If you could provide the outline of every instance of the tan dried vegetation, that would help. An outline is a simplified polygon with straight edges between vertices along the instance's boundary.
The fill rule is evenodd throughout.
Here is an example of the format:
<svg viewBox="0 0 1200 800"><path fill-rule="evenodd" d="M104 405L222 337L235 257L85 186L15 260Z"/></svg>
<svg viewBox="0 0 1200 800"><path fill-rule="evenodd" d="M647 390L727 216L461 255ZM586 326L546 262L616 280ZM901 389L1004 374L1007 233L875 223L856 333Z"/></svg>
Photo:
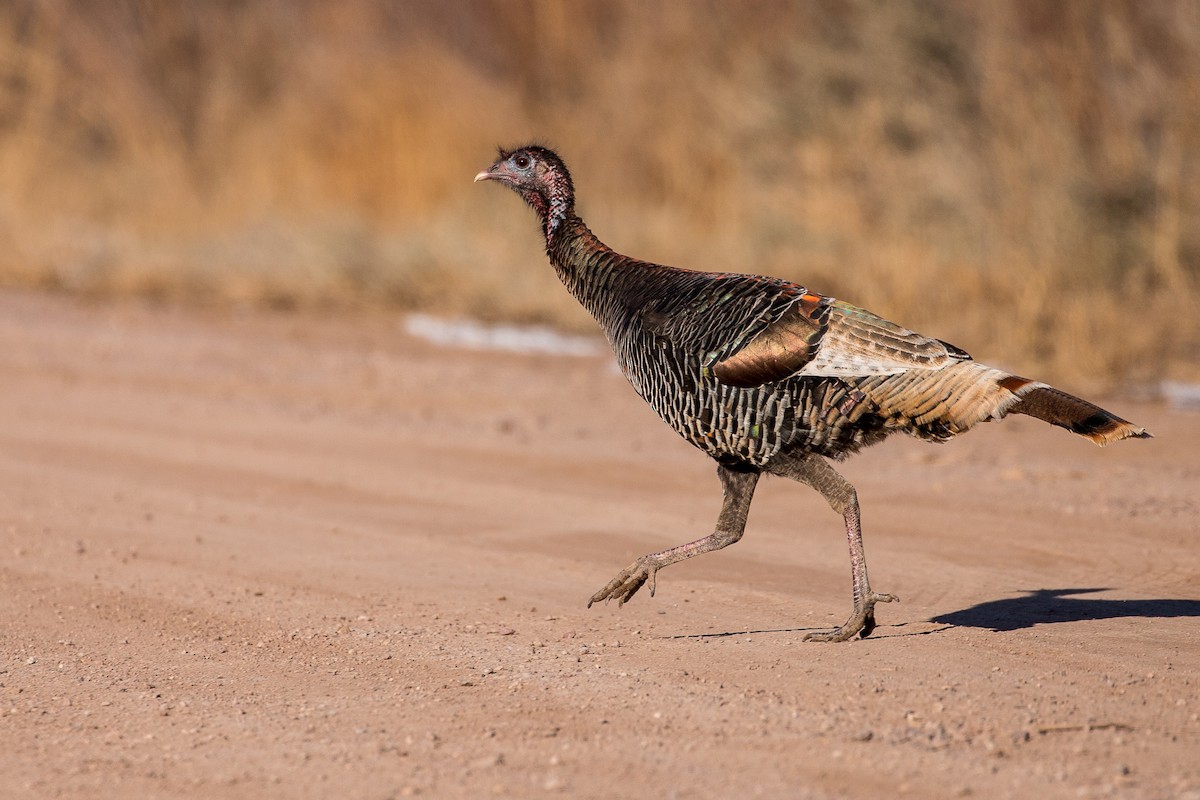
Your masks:
<svg viewBox="0 0 1200 800"><path fill-rule="evenodd" d="M106 296L140 296L221 306L348 309L400 307L589 328L542 258L533 219L520 204L470 180L491 159L494 145L539 139L557 147L575 171L581 212L600 236L625 253L696 268L781 274L948 340L1001 364L1080 384L1195 379L1200 371L1200 4L1143 0L1088 2L874 2L736 3L380 0L191 2L15 0L0 11L0 282Z"/></svg>

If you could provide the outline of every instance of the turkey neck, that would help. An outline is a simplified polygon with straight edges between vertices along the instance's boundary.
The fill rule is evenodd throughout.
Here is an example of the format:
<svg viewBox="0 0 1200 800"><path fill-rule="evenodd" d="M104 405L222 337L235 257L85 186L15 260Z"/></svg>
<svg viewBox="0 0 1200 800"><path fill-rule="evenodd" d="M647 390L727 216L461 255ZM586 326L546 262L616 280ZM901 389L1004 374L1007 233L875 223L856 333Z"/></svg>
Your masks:
<svg viewBox="0 0 1200 800"><path fill-rule="evenodd" d="M561 221L547 240L547 254L563 284L608 333L627 320L629 315L644 306L655 286L681 270L640 261L616 252L599 240L579 217L572 214Z"/></svg>

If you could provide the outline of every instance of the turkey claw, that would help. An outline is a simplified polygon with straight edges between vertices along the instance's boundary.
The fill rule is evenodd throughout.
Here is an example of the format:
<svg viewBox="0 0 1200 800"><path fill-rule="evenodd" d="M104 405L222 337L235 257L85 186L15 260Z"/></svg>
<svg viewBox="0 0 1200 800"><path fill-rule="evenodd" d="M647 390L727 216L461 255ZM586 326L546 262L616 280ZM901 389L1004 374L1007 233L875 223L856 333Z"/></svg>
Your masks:
<svg viewBox="0 0 1200 800"><path fill-rule="evenodd" d="M647 557L642 557L629 566L590 598L588 605L589 609L595 602L617 599L619 607L629 600L642 586L648 583L649 593L652 598L656 593L656 574L660 565Z"/></svg>
<svg viewBox="0 0 1200 800"><path fill-rule="evenodd" d="M831 631L809 633L804 637L803 641L832 642L845 642L855 637L866 638L875 629L876 623L874 613L874 604L881 602L899 602L898 596L891 594L871 592L863 603L861 608L857 608L848 620L841 626Z"/></svg>

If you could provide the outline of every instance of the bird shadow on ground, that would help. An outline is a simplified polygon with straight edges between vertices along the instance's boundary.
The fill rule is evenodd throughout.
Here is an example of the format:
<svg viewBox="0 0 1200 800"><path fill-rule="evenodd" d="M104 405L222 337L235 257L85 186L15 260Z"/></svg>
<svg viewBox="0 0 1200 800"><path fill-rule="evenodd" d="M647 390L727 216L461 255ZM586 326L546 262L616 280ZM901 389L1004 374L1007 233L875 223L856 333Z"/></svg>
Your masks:
<svg viewBox="0 0 1200 800"><path fill-rule="evenodd" d="M906 636L920 636L938 633L957 627L985 628L997 632L1012 631L1044 624L1133 617L1146 618L1200 617L1200 600L1180 599L1144 599L1140 600L1081 598L1073 596L1093 594L1111 590L1103 588L1040 589L1026 592L1021 596L983 602L967 608L933 617L926 621L879 626L869 638L873 640ZM712 639L760 634L800 634L828 629L799 627L729 631L664 636L665 639ZM912 625L914 630L901 630Z"/></svg>
<svg viewBox="0 0 1200 800"><path fill-rule="evenodd" d="M1108 588L1074 588L1070 589L1042 589L1027 592L1022 596L984 602L970 607L931 618L930 622L955 626L985 628L998 632L1011 631L1043 624L1132 617L1151 618L1200 617L1200 600L1178 599L1145 599L1137 600L1086 598L1077 598L1072 596L1108 591Z"/></svg>
<svg viewBox="0 0 1200 800"><path fill-rule="evenodd" d="M763 629L713 632L709 633L667 635L660 638L667 639L710 639L749 635L760 634L785 633L805 633L818 629L808 628L782 628L778 629Z"/></svg>
<svg viewBox="0 0 1200 800"><path fill-rule="evenodd" d="M665 639L711 639L760 634L792 634L829 631L829 627L819 628L785 628L727 631L693 634L678 634L661 637ZM928 635L950 629L951 625L943 624L938 627L898 632L889 632L907 626L911 623L899 623L892 625L881 625L868 637L872 640L905 636L915 636ZM913 623L919 625L928 623Z"/></svg>

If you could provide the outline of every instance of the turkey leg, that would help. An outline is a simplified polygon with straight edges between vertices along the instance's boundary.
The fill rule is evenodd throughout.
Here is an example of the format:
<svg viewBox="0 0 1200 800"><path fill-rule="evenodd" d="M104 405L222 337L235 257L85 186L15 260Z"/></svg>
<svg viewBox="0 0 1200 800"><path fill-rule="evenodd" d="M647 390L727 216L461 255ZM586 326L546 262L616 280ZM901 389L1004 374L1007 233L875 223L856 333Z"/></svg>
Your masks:
<svg viewBox="0 0 1200 800"><path fill-rule="evenodd" d="M840 642L848 640L858 635L864 638L875 629L874 604L881 602L893 602L899 599L896 595L872 592L869 583L861 534L860 513L856 489L822 457L808 453L790 456L787 460L771 464L772 473L805 483L818 491L835 511L843 515L849 545L852 575L853 611L847 622L832 631L811 633L805 636L805 641Z"/></svg>
<svg viewBox="0 0 1200 800"><path fill-rule="evenodd" d="M617 598L619 606L630 599L648 581L651 597L655 594L656 572L666 566L711 551L721 549L738 541L743 535L749 508L760 473L756 471L736 471L719 464L718 472L724 491L724 500L715 531L709 535L689 543L640 557L605 586L594 594L588 602L589 608L593 603Z"/></svg>

